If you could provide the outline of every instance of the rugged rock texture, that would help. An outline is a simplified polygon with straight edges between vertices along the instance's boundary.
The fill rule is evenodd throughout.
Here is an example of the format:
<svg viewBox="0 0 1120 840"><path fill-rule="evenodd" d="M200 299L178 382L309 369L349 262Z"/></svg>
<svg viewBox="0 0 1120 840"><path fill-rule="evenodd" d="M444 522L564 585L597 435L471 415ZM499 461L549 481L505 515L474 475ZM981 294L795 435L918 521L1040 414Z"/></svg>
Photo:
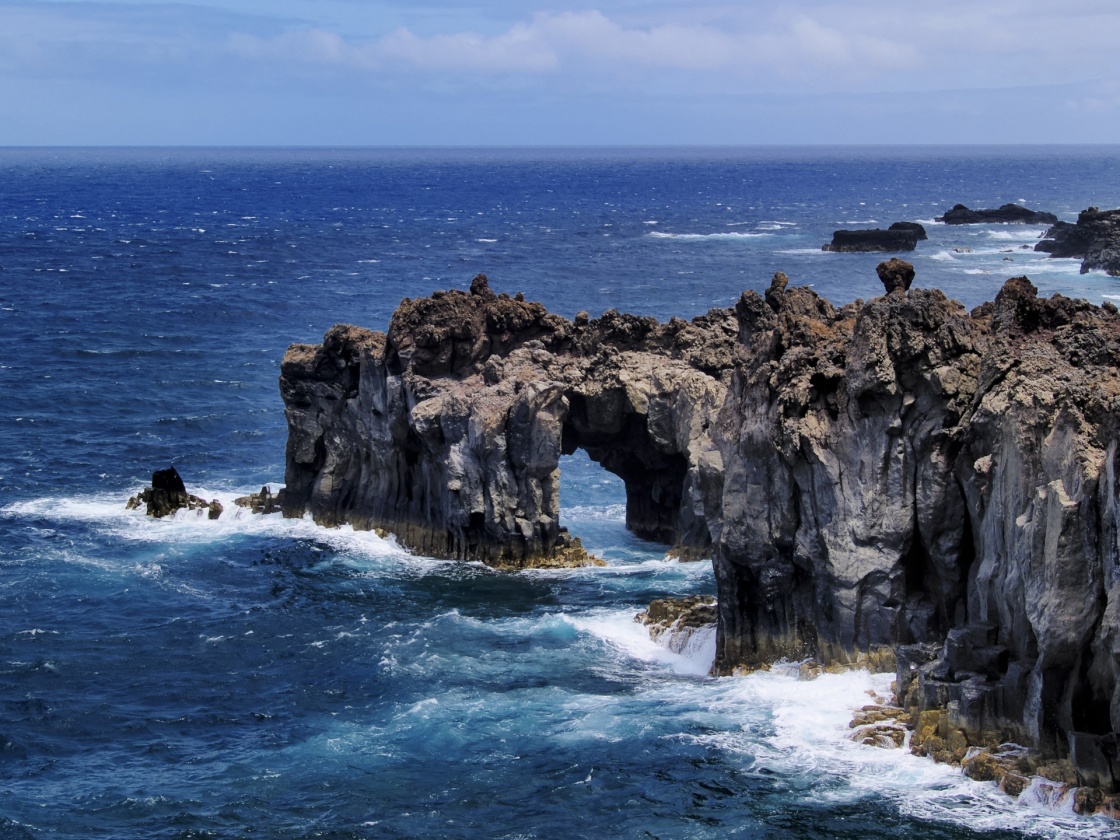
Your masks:
<svg viewBox="0 0 1120 840"><path fill-rule="evenodd" d="M705 432L723 400L736 342L737 324L731 311L714 311L689 323L674 319L668 324L610 311L598 319L578 318L574 323L545 311L542 305L494 293L480 275L467 293L452 290L400 304L386 335L343 325L332 329L319 346L293 345L283 360L281 384L289 426L286 484L281 503L287 516L310 512L318 522L386 529L416 551L440 557L479 560L498 567L587 562L586 554L560 525L558 457L580 448L627 483L627 526L638 535L675 545L682 554L704 552L711 543L702 505L720 468Z"/></svg>
<svg viewBox="0 0 1120 840"><path fill-rule="evenodd" d="M648 628L652 640L677 653L684 653L695 648L705 640L710 640L716 630L717 614L715 597L695 595L678 598L659 599L652 601L648 609L637 614L634 619Z"/></svg>
<svg viewBox="0 0 1120 840"><path fill-rule="evenodd" d="M1093 270L1102 270L1113 276L1120 276L1120 209L1103 211L1091 207L1080 213L1076 225L1060 221L1052 227L1035 247L1036 251L1051 253L1052 257L1082 259L1081 274Z"/></svg>
<svg viewBox="0 0 1120 840"><path fill-rule="evenodd" d="M1018 204L1008 203L996 209L973 210L961 204L957 204L937 220L950 225L992 223L1055 224L1059 221L1054 214L1042 211L1031 210Z"/></svg>
<svg viewBox="0 0 1120 840"><path fill-rule="evenodd" d="M209 501L187 493L183 480L173 466L153 473L151 486L142 490L139 494L130 498L126 504L126 509L135 509L141 506L145 506L147 515L160 518L170 515L182 509L206 512L209 519L218 519L223 511L223 507L217 500Z"/></svg>
<svg viewBox="0 0 1120 840"><path fill-rule="evenodd" d="M832 241L821 248L825 251L838 252L890 252L913 251L921 237L918 231L909 227L897 227L893 224L890 229L838 230L834 232Z"/></svg>
<svg viewBox="0 0 1120 840"><path fill-rule="evenodd" d="M890 295L837 308L779 273L764 295L746 291L734 308L667 324L614 312L570 322L523 300L494 295L482 278L463 291L402 303L386 334L336 326L319 346L293 345L284 360L281 383L290 428L284 514L386 529L420 552L514 567L572 557L572 542L560 526L557 470L559 454L579 448L626 481L628 526L640 535L713 557L718 586L717 673L810 659L827 668L864 664L899 669L898 690L914 719L936 711L966 747L1017 741L1055 759L1070 759L1080 775L1108 789L1120 782L1120 472L1116 465L1120 423L1120 320L1115 309L1062 298L1041 300L1026 277L1008 281L996 299L971 313L936 290L906 289L904 263L881 269Z"/></svg>

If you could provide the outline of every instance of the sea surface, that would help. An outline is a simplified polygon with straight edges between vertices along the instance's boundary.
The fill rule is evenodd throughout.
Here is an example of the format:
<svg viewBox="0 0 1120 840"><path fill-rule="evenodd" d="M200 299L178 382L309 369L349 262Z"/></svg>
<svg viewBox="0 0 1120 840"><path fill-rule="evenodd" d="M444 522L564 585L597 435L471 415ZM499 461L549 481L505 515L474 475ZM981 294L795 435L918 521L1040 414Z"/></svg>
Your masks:
<svg viewBox="0 0 1120 840"><path fill-rule="evenodd" d="M578 454L563 463L563 520L609 563L606 568L508 573L412 555L389 538L236 510L231 499L265 485L282 487L286 431L276 378L289 342L315 342L338 321L383 329L400 299L468 285L482 271L497 291L521 292L565 316L614 308L668 319L732 305L744 289L764 290L776 270L840 303L881 294L876 255L822 253L834 230L919 220L930 234L911 255L919 286L936 286L970 307L992 298L1007 278L1027 274L1043 293L1120 300L1120 280L1030 251L1044 227L990 225L949 228L932 220L958 202L981 208L1017 201L1071 221L1087 206L1120 207L1120 147L581 149L0 149L0 838L943 838L1120 837L1114 823L1075 817L1038 787L1016 802L944 765L847 741L850 712L889 688L891 676L853 673L799 683L787 667L743 678L709 678L710 638L678 655L654 644L632 617L654 597L715 592L710 563L681 564L624 531L621 483ZM187 515L160 522L124 508L127 497L172 463L194 493L226 503L218 522Z"/></svg>

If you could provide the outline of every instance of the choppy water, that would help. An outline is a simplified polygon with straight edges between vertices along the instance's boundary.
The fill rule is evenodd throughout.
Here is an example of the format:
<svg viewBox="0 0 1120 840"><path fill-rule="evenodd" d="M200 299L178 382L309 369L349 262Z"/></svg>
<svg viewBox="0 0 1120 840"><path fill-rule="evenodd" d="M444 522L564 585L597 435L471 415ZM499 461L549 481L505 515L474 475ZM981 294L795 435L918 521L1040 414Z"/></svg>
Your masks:
<svg viewBox="0 0 1120 840"><path fill-rule="evenodd" d="M194 493L224 500L283 478L284 421L275 378L288 342L314 341L339 320L383 329L399 298L467 284L481 270L497 290L522 291L565 315L613 307L668 318L732 304L743 288L763 289L776 269L840 302L880 293L875 256L821 253L834 228L930 220L958 201L981 208L1019 200L1071 220L1086 206L1120 207L1120 148L1087 149L515 150L0 150L0 742L0 837L895 837L921 832L926 838L1119 836L1113 826L1030 801L1013 803L987 785L906 754L853 745L844 738L851 712L891 678L851 673L802 684L780 671L731 680L706 677L710 648L679 656L653 644L631 617L654 596L715 591L709 566L668 562L659 548L625 534L619 485L580 456L564 463L565 523L611 563L606 569L510 574L413 556L372 534L229 512L220 520L153 521L122 506L153 470L174 462ZM936 285L971 306L991 297L1005 278L1026 273L1040 288L1099 300L1120 295L1120 281L1027 251L1042 228L927 226L931 237L912 255L921 285Z"/></svg>

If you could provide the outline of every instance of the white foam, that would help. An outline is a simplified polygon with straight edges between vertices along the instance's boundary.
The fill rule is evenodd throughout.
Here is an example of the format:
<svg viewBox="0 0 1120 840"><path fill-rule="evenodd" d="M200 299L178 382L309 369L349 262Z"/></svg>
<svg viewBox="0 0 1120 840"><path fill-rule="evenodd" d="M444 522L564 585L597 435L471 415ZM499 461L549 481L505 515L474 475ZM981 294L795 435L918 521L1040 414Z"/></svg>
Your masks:
<svg viewBox="0 0 1120 840"><path fill-rule="evenodd" d="M855 710L875 700L867 692L882 696L888 695L893 674L870 675L866 671L823 675L813 681L800 681L778 668L741 678L719 679L709 706L726 714L739 714L745 724L741 733L725 732L695 737L709 744L754 758L754 769L801 777L828 776L840 782L837 786L813 786L804 793L805 798L842 803L877 798L892 801L903 815L979 830L1011 830L1038 837L1056 838L1076 836L1083 838L1115 837L1114 824L1098 819L1076 818L1069 814L1065 804L1011 798L999 791L995 783L971 781L956 768L912 755L907 749L886 749L855 743L849 739L849 723Z"/></svg>
<svg viewBox="0 0 1120 840"><path fill-rule="evenodd" d="M217 499L225 509L218 520L210 520L205 509L196 511L180 510L173 515L159 519L147 516L143 509L126 510L123 496L106 494L72 497L44 497L9 504L0 508L0 519L32 519L55 523L80 522L114 538L137 542L206 545L245 534L315 540L352 558L370 560L409 557L393 539L382 538L372 531L356 531L349 525L332 528L320 527L307 516L301 519L286 519L279 514L260 515L235 505L233 499L261 489L257 486L250 490L216 491L203 487L193 487L194 494L206 499Z"/></svg>
<svg viewBox="0 0 1120 840"><path fill-rule="evenodd" d="M703 676L709 672L714 659L715 649L714 636L710 646L703 645L680 652L675 652L653 641L646 626L634 621L635 611L631 609L618 610L598 610L582 615L569 615L562 617L579 631L593 635L630 658L665 667L679 675Z"/></svg>
<svg viewBox="0 0 1120 840"><path fill-rule="evenodd" d="M989 238L1002 241L1035 241L1039 239L1046 229L1030 228L1022 228L1011 230L987 230L986 233Z"/></svg>
<svg viewBox="0 0 1120 840"><path fill-rule="evenodd" d="M755 238L773 236L773 233L759 232L724 232L705 234L682 234L654 231L645 235L651 238L668 239L686 242L713 241L736 241Z"/></svg>
<svg viewBox="0 0 1120 840"><path fill-rule="evenodd" d="M945 250L943 250L930 256L930 259L941 262L949 262L957 260L957 256L950 252Z"/></svg>

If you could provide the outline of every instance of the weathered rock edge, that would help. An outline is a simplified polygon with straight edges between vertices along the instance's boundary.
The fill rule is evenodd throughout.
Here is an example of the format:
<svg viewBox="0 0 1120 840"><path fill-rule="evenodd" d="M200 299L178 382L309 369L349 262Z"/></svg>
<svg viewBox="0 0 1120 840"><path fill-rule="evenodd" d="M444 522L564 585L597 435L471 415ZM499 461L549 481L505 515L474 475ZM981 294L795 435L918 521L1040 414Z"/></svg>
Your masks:
<svg viewBox="0 0 1120 840"><path fill-rule="evenodd" d="M1027 278L1009 280L995 300L970 313L937 290L904 290L839 308L778 274L764 296L748 290L733 308L670 324L616 313L567 321L536 304L493 294L481 278L466 292L448 292L401 304L386 334L339 326L328 332L322 345L293 345L283 361L281 384L289 426L284 514L387 529L418 552L517 567L554 557L570 546L559 520L558 457L579 447L627 483L627 523L636 533L674 545L681 553L713 556L718 588L717 673L813 658L824 667L899 660L899 690L915 713L946 708L965 737L1023 743L1072 763L1108 791L1120 781L1116 756L1120 726L1120 474L1116 460L1120 408L1120 321L1116 310L1058 296L1043 301Z"/></svg>

